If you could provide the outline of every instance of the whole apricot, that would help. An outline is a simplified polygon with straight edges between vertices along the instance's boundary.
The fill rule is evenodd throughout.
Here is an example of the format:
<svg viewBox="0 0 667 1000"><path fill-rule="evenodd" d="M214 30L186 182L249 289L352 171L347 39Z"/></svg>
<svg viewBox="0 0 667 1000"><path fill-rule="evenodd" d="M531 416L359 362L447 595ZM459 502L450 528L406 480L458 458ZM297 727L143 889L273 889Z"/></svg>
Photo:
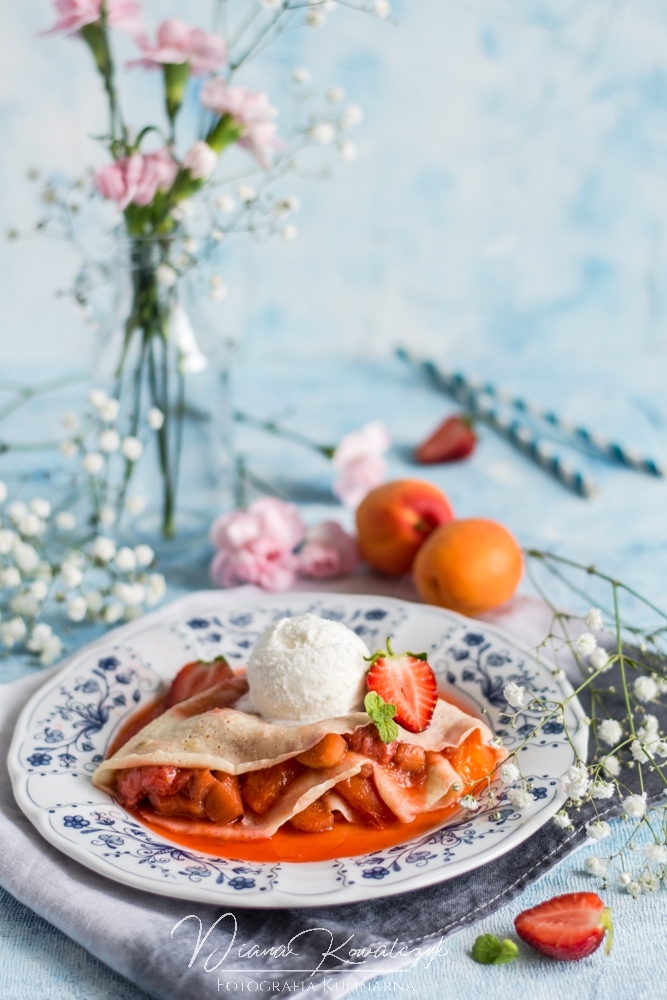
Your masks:
<svg viewBox="0 0 667 1000"><path fill-rule="evenodd" d="M442 606L469 616L480 614L508 600L514 592L521 578L523 565L521 549L509 531L497 522L478 518L451 521L437 528L428 538L418 552L413 568L415 583L423 600L427 603Z"/></svg>
<svg viewBox="0 0 667 1000"><path fill-rule="evenodd" d="M453 518L453 511L445 495L433 484L418 480L398 480L381 485L368 493L357 509L356 520L359 547L362 557L376 569L386 574L397 575L407 573L412 566L417 551L434 529Z"/></svg>

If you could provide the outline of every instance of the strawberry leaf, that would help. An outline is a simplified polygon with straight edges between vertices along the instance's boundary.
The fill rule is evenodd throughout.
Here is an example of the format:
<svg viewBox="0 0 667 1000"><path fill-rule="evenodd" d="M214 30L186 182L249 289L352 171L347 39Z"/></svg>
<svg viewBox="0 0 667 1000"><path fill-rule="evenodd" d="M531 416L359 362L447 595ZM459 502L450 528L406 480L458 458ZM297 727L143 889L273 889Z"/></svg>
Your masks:
<svg viewBox="0 0 667 1000"><path fill-rule="evenodd" d="M385 743L390 743L397 739L399 732L398 726L393 720L397 711L396 706L385 702L375 691L369 691L366 695L364 701L364 708L376 726L380 739Z"/></svg>
<svg viewBox="0 0 667 1000"><path fill-rule="evenodd" d="M501 942L495 934L485 934L477 937L473 945L471 954L474 961L484 965L497 965L506 964L514 960L518 955L518 946L509 939L505 939Z"/></svg>

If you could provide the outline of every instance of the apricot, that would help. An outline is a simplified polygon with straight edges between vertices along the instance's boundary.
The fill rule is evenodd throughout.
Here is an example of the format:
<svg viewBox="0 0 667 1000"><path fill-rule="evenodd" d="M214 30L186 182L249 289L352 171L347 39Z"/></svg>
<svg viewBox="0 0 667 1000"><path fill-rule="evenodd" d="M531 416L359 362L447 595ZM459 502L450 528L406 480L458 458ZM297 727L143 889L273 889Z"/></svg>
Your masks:
<svg viewBox="0 0 667 1000"><path fill-rule="evenodd" d="M437 487L428 482L417 480L396 480L382 485L371 491L357 508L356 521L359 548L362 556L375 569L390 575L402 575L410 570L417 552L428 537L438 526L450 521L454 515L448 499Z"/></svg>
<svg viewBox="0 0 667 1000"><path fill-rule="evenodd" d="M514 592L522 575L522 556L520 547L508 530L496 522L479 517L452 521L437 528L428 538L417 554L413 569L416 586L425 603L442 606L466 615L478 615L508 600Z"/></svg>

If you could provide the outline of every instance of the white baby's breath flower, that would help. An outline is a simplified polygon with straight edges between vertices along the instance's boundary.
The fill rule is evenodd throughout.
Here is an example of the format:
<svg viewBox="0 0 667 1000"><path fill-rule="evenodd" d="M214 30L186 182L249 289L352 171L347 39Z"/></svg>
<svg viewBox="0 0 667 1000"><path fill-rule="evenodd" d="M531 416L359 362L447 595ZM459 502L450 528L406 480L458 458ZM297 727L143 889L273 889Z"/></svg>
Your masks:
<svg viewBox="0 0 667 1000"><path fill-rule="evenodd" d="M40 563L39 555L33 546L25 542L18 541L14 543L13 550L14 559L20 571L25 574L31 574L39 567Z"/></svg>
<svg viewBox="0 0 667 1000"><path fill-rule="evenodd" d="M659 740L654 744L652 748L654 753L659 756L663 758L667 757L667 741Z"/></svg>
<svg viewBox="0 0 667 1000"><path fill-rule="evenodd" d="M585 764L577 764L569 767L563 786L567 793L569 798L577 800L582 798L588 792L590 785L590 780L587 768Z"/></svg>
<svg viewBox="0 0 667 1000"><path fill-rule="evenodd" d="M311 80L312 76L309 70L304 67L295 67L292 72L292 79L296 82L302 84L308 84Z"/></svg>
<svg viewBox="0 0 667 1000"><path fill-rule="evenodd" d="M642 892L655 892L659 887L659 880L653 872L649 871L643 871L638 880L641 893Z"/></svg>
<svg viewBox="0 0 667 1000"><path fill-rule="evenodd" d="M8 529L0 529L0 555L6 555L10 553L17 539L17 535L12 531Z"/></svg>
<svg viewBox="0 0 667 1000"><path fill-rule="evenodd" d="M141 458L143 451L143 445L139 439L133 436L128 436L123 439L121 451L128 461L135 462Z"/></svg>
<svg viewBox="0 0 667 1000"><path fill-rule="evenodd" d="M78 446L75 441L65 440L59 446L59 451L63 457L69 459L75 457L78 452Z"/></svg>
<svg viewBox="0 0 667 1000"><path fill-rule="evenodd" d="M7 507L7 513L11 521L16 524L26 516L28 515L29 510L26 504L21 501L15 501Z"/></svg>
<svg viewBox="0 0 667 1000"><path fill-rule="evenodd" d="M74 515L67 511L61 511L55 515L55 521L57 528L63 531L72 531L76 524L76 520Z"/></svg>
<svg viewBox="0 0 667 1000"><path fill-rule="evenodd" d="M592 875L601 877L607 874L608 862L593 855L590 855L585 859L584 864L585 870Z"/></svg>
<svg viewBox="0 0 667 1000"><path fill-rule="evenodd" d="M346 139L339 143L338 148L341 158L345 162L353 162L357 157L358 153L356 144L351 141Z"/></svg>
<svg viewBox="0 0 667 1000"><path fill-rule="evenodd" d="M612 666L608 653L602 647L596 646L596 647L589 656L589 662L595 670L604 670L606 666L607 670Z"/></svg>
<svg viewBox="0 0 667 1000"><path fill-rule="evenodd" d="M510 784L514 782L520 777L520 773L519 769L515 763L510 761L504 764L500 769L499 774L502 781L507 784Z"/></svg>
<svg viewBox="0 0 667 1000"><path fill-rule="evenodd" d="M641 725L637 730L637 739L643 743L651 744L659 738L659 722L656 716L648 713L645 714Z"/></svg>
<svg viewBox="0 0 667 1000"><path fill-rule="evenodd" d="M161 263L156 269L155 273L157 282L163 287L167 288L172 287L176 284L177 278L177 273L172 267L165 263Z"/></svg>
<svg viewBox="0 0 667 1000"><path fill-rule="evenodd" d="M222 280L218 275L214 275L211 279L211 284L209 294L211 301L216 302L224 301L228 294L228 289Z"/></svg>
<svg viewBox="0 0 667 1000"><path fill-rule="evenodd" d="M66 589L72 589L78 587L81 583L83 579L83 575L80 569L69 560L65 560L62 565L60 570L62 583Z"/></svg>
<svg viewBox="0 0 667 1000"><path fill-rule="evenodd" d="M316 27L322 27L326 22L326 17L324 11L320 9L309 9L306 15L306 23L311 26Z"/></svg>
<svg viewBox="0 0 667 1000"><path fill-rule="evenodd" d="M572 829L572 822L568 814L564 810L560 810L553 818L553 820L556 825L562 829Z"/></svg>
<svg viewBox="0 0 667 1000"><path fill-rule="evenodd" d="M586 830L589 837L597 841L604 839L611 834L611 828L608 822L600 820L587 824Z"/></svg>
<svg viewBox="0 0 667 1000"><path fill-rule="evenodd" d="M105 608L102 616L104 621L108 624L113 624L121 619L124 613L124 607L122 603L116 601L109 604Z"/></svg>
<svg viewBox="0 0 667 1000"><path fill-rule="evenodd" d="M228 195L220 195L215 200L216 207L224 214L230 213L235 207L235 202L233 198Z"/></svg>
<svg viewBox="0 0 667 1000"><path fill-rule="evenodd" d="M489 741L489 745L494 747L499 748L503 746L503 740L501 736L495 734Z"/></svg>
<svg viewBox="0 0 667 1000"><path fill-rule="evenodd" d="M645 674L635 679L633 686L633 691L636 698L640 701L645 702L653 700L658 695L658 688L656 682L650 677Z"/></svg>
<svg viewBox="0 0 667 1000"><path fill-rule="evenodd" d="M38 516L34 513L29 513L20 519L17 526L20 534L27 538L33 538L42 534L45 529L45 522Z"/></svg>
<svg viewBox="0 0 667 1000"><path fill-rule="evenodd" d="M96 475L102 470L104 463L103 456L96 452L89 452L83 456L82 464L84 471L90 475Z"/></svg>
<svg viewBox="0 0 667 1000"><path fill-rule="evenodd" d="M298 234L297 228L293 223L289 223L282 228L281 233L282 238L287 242L291 242L295 240Z"/></svg>
<svg viewBox="0 0 667 1000"><path fill-rule="evenodd" d="M92 556L98 561L102 563L108 563L114 557L116 550L116 546L112 539L101 536L94 540L91 550Z"/></svg>
<svg viewBox="0 0 667 1000"><path fill-rule="evenodd" d="M332 103L339 103L344 97L344 92L343 88L339 86L336 86L329 89L326 95L328 100Z"/></svg>
<svg viewBox="0 0 667 1000"><path fill-rule="evenodd" d="M524 687L518 685L514 682L510 682L503 688L503 695L507 703L511 706L517 708L523 706L526 700L526 692Z"/></svg>
<svg viewBox="0 0 667 1000"><path fill-rule="evenodd" d="M30 585L28 589L29 594L37 600L41 602L46 599L48 592L48 584L43 580L35 580Z"/></svg>
<svg viewBox="0 0 667 1000"><path fill-rule="evenodd" d="M17 594L10 600L9 607L13 614L27 618L34 618L38 615L40 608L40 602L26 592Z"/></svg>
<svg viewBox="0 0 667 1000"><path fill-rule="evenodd" d="M137 562L135 554L129 547L122 547L117 553L115 559L115 564L118 569L124 572L132 572L136 567Z"/></svg>
<svg viewBox="0 0 667 1000"><path fill-rule="evenodd" d="M283 0L259 0L260 4L264 9L271 10L277 10L282 4Z"/></svg>
<svg viewBox="0 0 667 1000"><path fill-rule="evenodd" d="M594 799L607 799L613 796L615 789L613 784L611 783L599 781L595 781L591 789L591 797Z"/></svg>
<svg viewBox="0 0 667 1000"><path fill-rule="evenodd" d="M610 746L615 745L621 740L623 733L621 725L617 720L611 719L606 719L598 724L597 729L598 738L603 742Z"/></svg>
<svg viewBox="0 0 667 1000"><path fill-rule="evenodd" d="M120 408L120 402L114 398L109 398L103 406L99 408L99 415L102 421L109 423L113 423L117 418Z"/></svg>
<svg viewBox="0 0 667 1000"><path fill-rule="evenodd" d="M5 589L13 589L21 585L22 577L16 566L10 566L0 571L0 586Z"/></svg>
<svg viewBox="0 0 667 1000"><path fill-rule="evenodd" d="M51 513L51 505L49 501L39 497L32 500L29 505L31 511L41 519L45 519L49 517Z"/></svg>
<svg viewBox="0 0 667 1000"><path fill-rule="evenodd" d="M646 809L646 792L641 795L637 794L630 795L623 799L623 804L625 816L630 819L639 819L644 816Z"/></svg>
<svg viewBox="0 0 667 1000"><path fill-rule="evenodd" d="M147 414L147 421L151 429L157 431L161 429L164 423L165 417L163 412L158 407L151 407Z"/></svg>
<svg viewBox="0 0 667 1000"><path fill-rule="evenodd" d="M363 119L363 111L359 105L351 104L346 108L340 121L341 128L348 129L357 126Z"/></svg>
<svg viewBox="0 0 667 1000"><path fill-rule="evenodd" d="M69 619L75 622L80 622L85 618L88 608L87 600L82 596L76 596L69 601L67 607L67 612Z"/></svg>
<svg viewBox="0 0 667 1000"><path fill-rule="evenodd" d="M138 567L147 567L154 561L154 551L148 544L141 544L135 547L134 553Z"/></svg>
<svg viewBox="0 0 667 1000"><path fill-rule="evenodd" d="M0 503L4 503L7 498L7 489L6 485L3 480L0 480Z"/></svg>
<svg viewBox="0 0 667 1000"><path fill-rule="evenodd" d="M143 607L140 605L127 605L124 610L124 616L125 620L130 621L135 620L141 616L143 612Z"/></svg>
<svg viewBox="0 0 667 1000"><path fill-rule="evenodd" d="M630 747L633 758L639 763L646 763L649 759L638 740L633 740Z"/></svg>
<svg viewBox="0 0 667 1000"><path fill-rule="evenodd" d="M591 725L591 719L585 715L580 718L579 723L580 728L589 728Z"/></svg>
<svg viewBox="0 0 667 1000"><path fill-rule="evenodd" d="M4 623L0 624L0 639L7 648L11 648L17 642L21 642L27 634L27 627L23 619L17 616Z"/></svg>
<svg viewBox="0 0 667 1000"><path fill-rule="evenodd" d="M105 390L99 388L95 388L90 391L88 395L88 401L94 408L98 409L104 406L108 400L108 396Z"/></svg>
<svg viewBox="0 0 667 1000"><path fill-rule="evenodd" d="M652 842L644 845L643 850L645 857L650 863L659 864L667 864L667 847L663 844Z"/></svg>
<svg viewBox="0 0 667 1000"><path fill-rule="evenodd" d="M239 198L242 202L247 203L254 201L257 197L257 191L252 185L245 183L237 185L237 193Z"/></svg>
<svg viewBox="0 0 667 1000"><path fill-rule="evenodd" d="M471 811L476 811L479 807L479 802L472 795L468 794L459 799L458 804L464 809Z"/></svg>
<svg viewBox="0 0 667 1000"><path fill-rule="evenodd" d="M667 694L667 679L657 677L656 681L658 688L660 694Z"/></svg>
<svg viewBox="0 0 667 1000"><path fill-rule="evenodd" d="M194 211L194 207L191 199L185 199L171 210L172 217L177 221L181 222L192 215Z"/></svg>
<svg viewBox="0 0 667 1000"><path fill-rule="evenodd" d="M632 881L632 874L628 872L620 872L617 877L619 882L622 886L627 887Z"/></svg>
<svg viewBox="0 0 667 1000"><path fill-rule="evenodd" d="M584 656L589 656L596 647L597 643L596 642L595 636L588 632L584 632L578 639L576 643L576 648L579 653Z"/></svg>
<svg viewBox="0 0 667 1000"><path fill-rule="evenodd" d="M79 425L78 415L73 411L65 411L62 415L62 424L67 430L76 431Z"/></svg>
<svg viewBox="0 0 667 1000"><path fill-rule="evenodd" d="M511 805L518 809L525 808L529 802L529 794L523 789L510 789L507 793L507 798Z"/></svg>
<svg viewBox="0 0 667 1000"><path fill-rule="evenodd" d="M391 6L388 0L374 0L372 8L373 13L380 19L386 19L390 16L391 10Z"/></svg>
<svg viewBox="0 0 667 1000"><path fill-rule="evenodd" d="M103 603L103 598L101 592L94 590L86 591L83 595L86 601L87 606L91 613L96 613L100 611Z"/></svg>
<svg viewBox="0 0 667 1000"><path fill-rule="evenodd" d="M586 615L584 619L586 626L592 631L602 631L604 627L603 623L601 610L598 608L591 608Z"/></svg>
<svg viewBox="0 0 667 1000"><path fill-rule="evenodd" d="M38 652L42 650L46 642L50 640L53 634L52 627L45 623L39 623L33 627L30 637L27 644L28 649L33 652Z"/></svg>
<svg viewBox="0 0 667 1000"><path fill-rule="evenodd" d="M621 769L621 764L617 757L613 755L609 755L603 762L603 766L610 776L617 777Z"/></svg>
<svg viewBox="0 0 667 1000"><path fill-rule="evenodd" d="M118 450L121 442L119 432L114 428L108 428L101 432L98 439L98 444L101 451L107 453L112 453Z"/></svg>
<svg viewBox="0 0 667 1000"><path fill-rule="evenodd" d="M134 605L141 604L144 600L146 592L146 588L141 584L135 583L127 583L118 581L114 586L112 595L125 605Z"/></svg>
<svg viewBox="0 0 667 1000"><path fill-rule="evenodd" d="M146 503L143 497L138 495L134 495L127 498L125 502L125 508L131 515L136 516L140 515L145 509Z"/></svg>
<svg viewBox="0 0 667 1000"><path fill-rule="evenodd" d="M158 573L154 573L149 575L145 601L148 606L153 606L159 602L166 592L166 584L164 576Z"/></svg>
<svg viewBox="0 0 667 1000"><path fill-rule="evenodd" d="M224 240L225 235L223 231L217 227L213 227L210 234L212 240L213 239L216 242L220 242Z"/></svg>
<svg viewBox="0 0 667 1000"><path fill-rule="evenodd" d="M35 578L41 579L48 583L52 582L53 576L53 570L51 566L48 562L43 561L38 564L34 574Z"/></svg>
<svg viewBox="0 0 667 1000"><path fill-rule="evenodd" d="M40 657L40 662L44 665L49 665L60 656L63 650L63 644L59 637L53 635L45 642L41 650Z"/></svg>
<svg viewBox="0 0 667 1000"><path fill-rule="evenodd" d="M320 145L329 145L335 139L335 131L333 126L329 123L321 123L314 126L309 130L308 135L311 140L312 141Z"/></svg>
<svg viewBox="0 0 667 1000"><path fill-rule="evenodd" d="M99 523L106 527L110 527L116 522L116 513L113 507L105 506L99 510Z"/></svg>
<svg viewBox="0 0 667 1000"><path fill-rule="evenodd" d="M196 253L199 247L198 241L190 237L184 239L182 245L185 252L192 255Z"/></svg>

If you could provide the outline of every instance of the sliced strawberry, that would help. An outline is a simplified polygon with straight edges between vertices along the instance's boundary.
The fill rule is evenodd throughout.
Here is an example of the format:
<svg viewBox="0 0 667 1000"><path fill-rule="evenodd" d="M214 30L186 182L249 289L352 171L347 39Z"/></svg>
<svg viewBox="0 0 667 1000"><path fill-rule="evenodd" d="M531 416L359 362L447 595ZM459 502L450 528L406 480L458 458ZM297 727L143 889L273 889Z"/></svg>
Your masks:
<svg viewBox="0 0 667 1000"><path fill-rule="evenodd" d="M575 961L592 954L600 945L607 931L606 954L610 951L613 933L611 912L597 894L590 892L577 892L557 896L520 913L515 920L516 932L522 940L543 954L560 961Z"/></svg>
<svg viewBox="0 0 667 1000"><path fill-rule="evenodd" d="M442 422L429 437L418 446L415 452L415 459L422 464L433 464L457 461L465 458L473 452L477 442L477 437L471 425L470 419L462 415L458 414L449 417Z"/></svg>
<svg viewBox="0 0 667 1000"><path fill-rule="evenodd" d="M233 671L227 662L222 656L212 661L194 661L187 664L182 668L173 680L166 704L166 708L170 708L184 701L213 687L222 681L233 677Z"/></svg>
<svg viewBox="0 0 667 1000"><path fill-rule="evenodd" d="M378 651L371 659L371 667L367 676L367 689L374 691L387 703L396 707L394 721L409 732L416 733L424 731L430 723L437 700L437 683L432 669L426 659L426 654L407 653L395 655L387 639L387 650Z"/></svg>

